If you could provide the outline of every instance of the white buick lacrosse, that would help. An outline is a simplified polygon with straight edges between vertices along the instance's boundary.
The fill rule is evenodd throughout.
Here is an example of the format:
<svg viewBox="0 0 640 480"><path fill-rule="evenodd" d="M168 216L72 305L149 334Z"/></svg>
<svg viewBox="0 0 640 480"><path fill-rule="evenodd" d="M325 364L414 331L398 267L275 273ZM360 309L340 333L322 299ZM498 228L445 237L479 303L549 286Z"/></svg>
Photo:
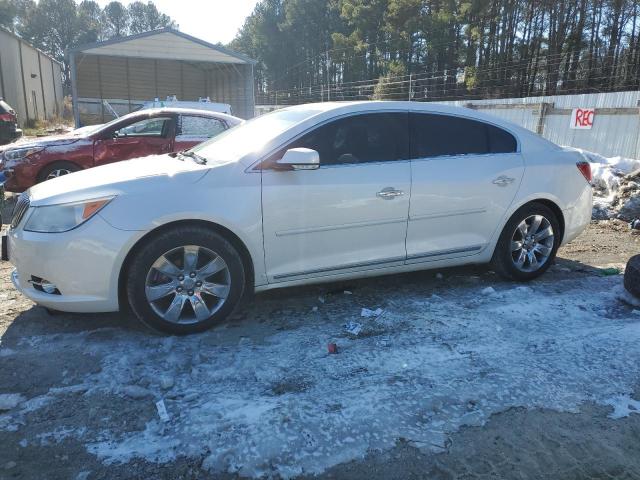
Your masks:
<svg viewBox="0 0 640 480"><path fill-rule="evenodd" d="M577 153L555 145L526 130L492 116L465 109L411 102L359 102L312 104L285 108L253 120L183 153L137 159L78 172L37 185L19 197L7 237L3 239L3 257L14 263L13 283L24 294L44 307L67 312L106 312L129 308L145 323L166 333L185 334L208 329L232 313L247 291L459 265L488 263L506 278L524 281L537 277L550 266L559 247L575 238L591 220L590 165Z"/></svg>

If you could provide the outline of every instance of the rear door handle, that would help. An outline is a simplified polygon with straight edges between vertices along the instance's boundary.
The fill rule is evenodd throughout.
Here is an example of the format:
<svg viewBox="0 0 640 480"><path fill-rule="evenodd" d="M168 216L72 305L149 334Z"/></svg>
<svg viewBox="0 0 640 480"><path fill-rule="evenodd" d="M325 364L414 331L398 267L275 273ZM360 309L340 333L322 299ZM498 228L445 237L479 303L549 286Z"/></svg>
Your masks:
<svg viewBox="0 0 640 480"><path fill-rule="evenodd" d="M506 176L502 175L504 176L500 176L495 179L494 179L492 183L498 186L504 187L509 185L515 181L515 179L511 177Z"/></svg>
<svg viewBox="0 0 640 480"><path fill-rule="evenodd" d="M376 196L379 198L386 200L391 200L397 197L404 195L404 192L400 190L396 190L395 188L391 187L387 187L382 190L378 192L377 192Z"/></svg>

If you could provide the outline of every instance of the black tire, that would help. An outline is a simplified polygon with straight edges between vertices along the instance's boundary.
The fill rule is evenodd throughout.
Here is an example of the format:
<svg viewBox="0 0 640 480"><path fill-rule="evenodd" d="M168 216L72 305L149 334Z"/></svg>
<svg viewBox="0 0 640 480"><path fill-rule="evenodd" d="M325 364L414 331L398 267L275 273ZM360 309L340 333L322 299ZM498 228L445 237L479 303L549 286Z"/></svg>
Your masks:
<svg viewBox="0 0 640 480"><path fill-rule="evenodd" d="M202 226L193 225L179 227L159 234L152 238L139 248L129 263L126 278L126 292L130 307L139 320L151 328L168 334L183 335L201 332L211 328L225 319L232 313L242 299L246 283L242 258L233 245L222 236ZM224 260L226 267L225 273L228 279L228 292L222 306L205 320L194 320L194 323L176 323L167 320L157 313L147 299L146 289L148 277L155 262L169 252L191 245L213 252Z"/></svg>
<svg viewBox="0 0 640 480"><path fill-rule="evenodd" d="M48 165L41 170L38 175L38 183L46 181L51 174L56 171L65 171L68 173L72 173L80 170L81 168L77 165L71 162L63 161L57 161ZM65 175L63 174L58 176Z"/></svg>
<svg viewBox="0 0 640 480"><path fill-rule="evenodd" d="M562 234L559 222L556 215L551 209L544 205L539 203L533 202L523 206L514 213L505 226L497 243L491 263L492 267L495 271L506 279L520 281L530 281L540 276L550 267L554 260L561 241ZM512 236L521 223L532 216L542 216L548 221L552 228L554 233L553 244L551 248L551 252L544 262L536 270L530 271L524 271L518 268L514 261L512 249Z"/></svg>
<svg viewBox="0 0 640 480"><path fill-rule="evenodd" d="M625 289L638 298L640 298L640 254L632 257L628 262L625 270L624 279L624 283Z"/></svg>

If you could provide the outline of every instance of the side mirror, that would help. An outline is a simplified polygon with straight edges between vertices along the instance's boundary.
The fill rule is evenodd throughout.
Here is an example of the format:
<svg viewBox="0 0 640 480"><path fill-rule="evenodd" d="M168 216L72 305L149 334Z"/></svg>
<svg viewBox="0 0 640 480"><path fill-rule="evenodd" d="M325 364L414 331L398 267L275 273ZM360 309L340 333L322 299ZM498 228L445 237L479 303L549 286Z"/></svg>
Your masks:
<svg viewBox="0 0 640 480"><path fill-rule="evenodd" d="M277 164L285 169L300 170L314 170L319 168L320 162L319 153L315 150L304 148L295 148L287 150L281 159L277 161Z"/></svg>

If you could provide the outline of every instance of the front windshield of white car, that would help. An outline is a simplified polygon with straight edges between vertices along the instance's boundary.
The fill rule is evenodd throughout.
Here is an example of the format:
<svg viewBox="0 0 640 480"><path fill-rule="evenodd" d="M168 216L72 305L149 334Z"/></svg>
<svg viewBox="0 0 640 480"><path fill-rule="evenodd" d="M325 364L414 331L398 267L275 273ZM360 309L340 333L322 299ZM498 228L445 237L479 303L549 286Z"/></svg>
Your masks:
<svg viewBox="0 0 640 480"><path fill-rule="evenodd" d="M286 110L275 111L253 119L237 127L231 129L195 147L191 151L210 161L231 161L239 159L248 154L260 149L271 140L297 124L323 111L316 109L298 109Z"/></svg>

